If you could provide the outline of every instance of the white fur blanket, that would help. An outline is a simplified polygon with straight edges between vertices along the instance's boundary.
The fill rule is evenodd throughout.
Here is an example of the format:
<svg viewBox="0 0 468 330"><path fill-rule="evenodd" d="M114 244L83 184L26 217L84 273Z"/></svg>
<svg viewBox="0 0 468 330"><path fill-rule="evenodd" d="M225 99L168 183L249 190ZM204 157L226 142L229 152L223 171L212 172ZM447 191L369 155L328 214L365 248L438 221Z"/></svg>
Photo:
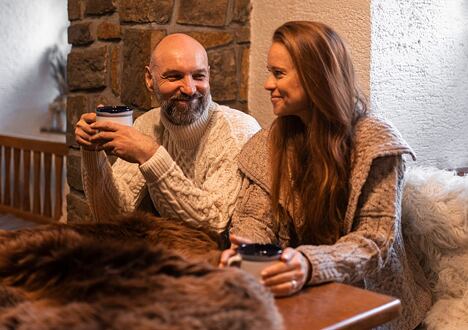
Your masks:
<svg viewBox="0 0 468 330"><path fill-rule="evenodd" d="M426 316L425 323L428 329L437 329L449 330L468 329L468 177L458 177L455 173L434 168L420 167L414 167L407 170L402 206L402 212L403 230L409 246L416 249L419 258L431 282L435 303Z"/></svg>

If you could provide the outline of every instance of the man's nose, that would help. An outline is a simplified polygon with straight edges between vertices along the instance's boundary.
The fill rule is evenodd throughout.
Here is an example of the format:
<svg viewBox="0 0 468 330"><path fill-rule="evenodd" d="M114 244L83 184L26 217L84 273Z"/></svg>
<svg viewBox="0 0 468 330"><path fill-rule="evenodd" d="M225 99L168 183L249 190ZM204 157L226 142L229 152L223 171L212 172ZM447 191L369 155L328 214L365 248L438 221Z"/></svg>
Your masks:
<svg viewBox="0 0 468 330"><path fill-rule="evenodd" d="M191 95L195 94L196 90L195 82L194 81L191 76L188 76L182 81L181 92L187 95Z"/></svg>

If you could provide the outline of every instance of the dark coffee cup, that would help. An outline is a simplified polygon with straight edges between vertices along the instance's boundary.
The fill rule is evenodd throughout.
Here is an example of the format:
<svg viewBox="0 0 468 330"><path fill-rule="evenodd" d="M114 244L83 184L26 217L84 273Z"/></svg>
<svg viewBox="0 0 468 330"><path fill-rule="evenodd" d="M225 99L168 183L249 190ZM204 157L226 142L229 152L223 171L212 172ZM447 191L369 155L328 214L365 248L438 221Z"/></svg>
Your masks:
<svg viewBox="0 0 468 330"><path fill-rule="evenodd" d="M262 270L269 266L278 262L283 251L280 247L274 244L265 244L253 243L251 244L244 244L240 245L237 249L238 255L240 256L241 260L240 268L252 274L258 278L261 278L261 274Z"/></svg>

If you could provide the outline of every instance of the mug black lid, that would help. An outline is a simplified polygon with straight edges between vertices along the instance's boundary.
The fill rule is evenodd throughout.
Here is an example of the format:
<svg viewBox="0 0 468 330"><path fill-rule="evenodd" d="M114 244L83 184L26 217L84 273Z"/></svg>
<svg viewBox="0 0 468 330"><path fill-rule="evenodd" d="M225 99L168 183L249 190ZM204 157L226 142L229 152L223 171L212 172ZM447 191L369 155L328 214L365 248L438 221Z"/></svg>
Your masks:
<svg viewBox="0 0 468 330"><path fill-rule="evenodd" d="M134 110L131 107L123 105L118 105L120 106L109 106L97 107L96 110L97 113L114 113L112 114L126 112Z"/></svg>
<svg viewBox="0 0 468 330"><path fill-rule="evenodd" d="M267 244L254 243L250 244L242 244L237 248L237 252L242 256L261 256L268 257L277 256L281 254L282 254L282 249L278 246L274 244Z"/></svg>

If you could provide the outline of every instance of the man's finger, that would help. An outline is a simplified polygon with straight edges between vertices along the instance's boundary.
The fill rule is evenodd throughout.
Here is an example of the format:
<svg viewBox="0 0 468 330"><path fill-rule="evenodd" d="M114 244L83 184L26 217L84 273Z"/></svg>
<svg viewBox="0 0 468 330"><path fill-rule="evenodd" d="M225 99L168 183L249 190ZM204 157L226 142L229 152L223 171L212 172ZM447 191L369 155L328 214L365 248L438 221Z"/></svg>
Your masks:
<svg viewBox="0 0 468 330"><path fill-rule="evenodd" d="M99 143L101 144L110 141L114 140L116 138L116 134L114 132L100 131L100 132L90 137L90 141L94 143Z"/></svg>
<svg viewBox="0 0 468 330"><path fill-rule="evenodd" d="M106 121L99 121L101 122L96 122L90 125L91 127L92 128L101 131L105 131L114 132L122 128L123 127L127 127L125 126L114 122Z"/></svg>

